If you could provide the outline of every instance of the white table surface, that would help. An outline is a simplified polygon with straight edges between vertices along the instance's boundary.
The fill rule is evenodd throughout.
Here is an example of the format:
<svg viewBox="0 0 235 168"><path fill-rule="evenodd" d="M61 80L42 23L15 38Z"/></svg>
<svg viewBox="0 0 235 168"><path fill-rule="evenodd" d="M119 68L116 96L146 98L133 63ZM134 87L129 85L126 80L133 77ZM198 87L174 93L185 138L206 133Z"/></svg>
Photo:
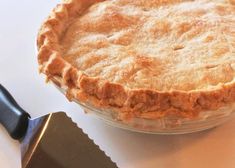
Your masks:
<svg viewBox="0 0 235 168"><path fill-rule="evenodd" d="M20 105L34 117L42 115L48 112L61 111L65 111L75 119L79 124L89 135L122 168L211 168L235 168L235 118L220 127L211 130L193 134L168 136L150 135L129 132L108 126L104 123L90 116L85 115L78 105L68 102L53 86L45 84L43 75L39 75L37 69L37 57L35 51L35 42L37 31L41 23L48 13L58 2L58 0L26 0L16 1L0 0L0 81L14 96ZM10 139L4 128L0 127L0 168L20 168L20 156L19 143Z"/></svg>

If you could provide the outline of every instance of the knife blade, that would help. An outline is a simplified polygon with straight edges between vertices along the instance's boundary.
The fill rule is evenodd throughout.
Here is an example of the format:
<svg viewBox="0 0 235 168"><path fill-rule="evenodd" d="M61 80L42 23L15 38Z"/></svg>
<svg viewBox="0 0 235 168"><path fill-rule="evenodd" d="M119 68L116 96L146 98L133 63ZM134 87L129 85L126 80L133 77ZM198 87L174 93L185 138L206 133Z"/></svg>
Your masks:
<svg viewBox="0 0 235 168"><path fill-rule="evenodd" d="M65 112L56 112L34 119L30 119L30 115L19 106L7 90L0 84L0 122L6 129L12 138L19 141L21 144L21 148L22 168L42 168L44 167L57 168L117 168L117 165L90 139L66 114Z"/></svg>

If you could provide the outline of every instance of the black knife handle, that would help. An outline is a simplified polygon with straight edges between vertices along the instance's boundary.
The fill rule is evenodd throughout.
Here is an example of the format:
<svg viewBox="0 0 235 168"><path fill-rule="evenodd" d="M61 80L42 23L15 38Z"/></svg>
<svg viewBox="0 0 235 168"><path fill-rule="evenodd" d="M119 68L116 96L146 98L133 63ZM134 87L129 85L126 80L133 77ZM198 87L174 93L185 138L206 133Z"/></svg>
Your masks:
<svg viewBox="0 0 235 168"><path fill-rule="evenodd" d="M0 84L0 122L6 129L12 138L19 140L25 135L28 126L29 118L30 118L29 114L22 109L16 102L14 99L6 89Z"/></svg>

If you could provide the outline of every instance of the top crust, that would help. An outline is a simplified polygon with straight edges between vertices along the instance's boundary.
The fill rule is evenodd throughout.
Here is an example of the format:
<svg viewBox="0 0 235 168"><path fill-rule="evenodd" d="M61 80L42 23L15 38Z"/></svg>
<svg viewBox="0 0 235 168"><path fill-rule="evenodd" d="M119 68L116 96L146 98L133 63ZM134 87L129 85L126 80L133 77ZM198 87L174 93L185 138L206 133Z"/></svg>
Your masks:
<svg viewBox="0 0 235 168"><path fill-rule="evenodd" d="M47 75L48 79L53 81L66 90L69 98L92 104L99 107L110 108L117 111L122 119L133 117L139 117L153 119L165 116L172 115L191 118L197 116L199 112L207 110L214 110L235 101L235 82L234 78L235 72L235 8L233 0L217 0L213 1L205 0L151 0L147 1L115 0L108 1L86 0L72 0L64 2L56 7L43 25L38 36L38 57L40 71Z"/></svg>

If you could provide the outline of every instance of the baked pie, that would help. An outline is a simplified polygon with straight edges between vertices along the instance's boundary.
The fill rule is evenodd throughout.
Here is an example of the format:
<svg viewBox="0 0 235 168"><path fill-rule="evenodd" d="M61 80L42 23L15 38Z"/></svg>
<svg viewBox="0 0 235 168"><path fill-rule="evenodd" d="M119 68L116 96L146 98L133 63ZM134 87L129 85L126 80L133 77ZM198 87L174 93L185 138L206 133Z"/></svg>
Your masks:
<svg viewBox="0 0 235 168"><path fill-rule="evenodd" d="M138 118L155 119L172 115L187 118L194 118L201 112L208 110L215 110L235 102L235 0L115 0L65 0L57 6L43 24L39 32L37 41L39 54L38 59L40 72L45 73L48 79L67 91L67 97L71 100L75 100L92 105L99 108L115 110L121 119L136 117Z"/></svg>

